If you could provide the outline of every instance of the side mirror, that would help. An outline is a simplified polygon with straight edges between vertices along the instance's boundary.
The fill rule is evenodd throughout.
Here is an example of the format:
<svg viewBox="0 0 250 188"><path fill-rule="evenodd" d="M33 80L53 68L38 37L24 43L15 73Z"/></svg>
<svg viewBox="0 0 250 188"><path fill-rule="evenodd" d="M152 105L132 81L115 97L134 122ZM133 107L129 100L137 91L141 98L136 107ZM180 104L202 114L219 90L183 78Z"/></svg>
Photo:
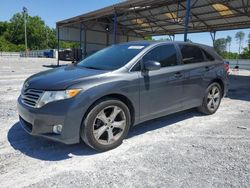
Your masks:
<svg viewBox="0 0 250 188"><path fill-rule="evenodd" d="M157 61L153 61L149 60L150 61L146 61L144 64L144 70L151 71L155 70L159 70L161 68L161 64L158 62Z"/></svg>

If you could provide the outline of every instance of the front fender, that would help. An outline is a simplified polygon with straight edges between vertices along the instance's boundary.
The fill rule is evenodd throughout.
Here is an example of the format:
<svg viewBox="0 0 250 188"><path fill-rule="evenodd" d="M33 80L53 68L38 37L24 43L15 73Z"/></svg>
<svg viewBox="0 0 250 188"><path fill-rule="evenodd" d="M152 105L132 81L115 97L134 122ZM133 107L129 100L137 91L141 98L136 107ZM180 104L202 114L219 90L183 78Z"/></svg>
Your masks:
<svg viewBox="0 0 250 188"><path fill-rule="evenodd" d="M83 119L86 113L91 106L93 104L99 99L109 95L115 95L113 94L125 96L129 101L130 101L134 108L135 122L139 121L139 81L140 80L137 79L133 80L113 81L105 82L88 84L81 86L83 88L86 88L78 95L77 95L74 101L68 114L69 117L67 119L72 126L72 129L74 129L74 134L78 133L80 139L80 134L81 126ZM76 85L72 87L79 88L80 86ZM92 87L89 86L91 85ZM80 117L82 118L77 118Z"/></svg>

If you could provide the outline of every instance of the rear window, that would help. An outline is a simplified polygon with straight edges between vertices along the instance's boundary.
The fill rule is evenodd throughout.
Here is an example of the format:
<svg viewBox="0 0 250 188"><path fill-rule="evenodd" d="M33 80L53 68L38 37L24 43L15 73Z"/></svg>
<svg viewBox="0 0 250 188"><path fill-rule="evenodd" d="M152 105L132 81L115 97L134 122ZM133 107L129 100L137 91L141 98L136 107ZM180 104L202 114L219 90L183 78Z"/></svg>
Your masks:
<svg viewBox="0 0 250 188"><path fill-rule="evenodd" d="M184 65L185 64L198 63L203 62L205 61L202 51L199 47L191 45L186 45L180 44L182 45L179 45L181 52L183 60Z"/></svg>
<svg viewBox="0 0 250 188"><path fill-rule="evenodd" d="M214 61L215 60L214 57L205 50L202 49L203 52L205 56L206 60L210 61Z"/></svg>

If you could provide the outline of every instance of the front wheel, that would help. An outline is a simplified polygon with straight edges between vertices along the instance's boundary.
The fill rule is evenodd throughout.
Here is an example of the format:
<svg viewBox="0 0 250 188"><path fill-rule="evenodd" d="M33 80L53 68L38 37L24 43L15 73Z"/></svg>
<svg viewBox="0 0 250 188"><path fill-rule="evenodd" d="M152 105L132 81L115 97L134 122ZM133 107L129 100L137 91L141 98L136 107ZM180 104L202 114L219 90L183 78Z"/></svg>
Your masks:
<svg viewBox="0 0 250 188"><path fill-rule="evenodd" d="M201 111L201 112L209 115L215 113L219 107L222 97L222 91L221 87L217 82L210 84L207 89L203 101L202 106L199 107L198 110Z"/></svg>
<svg viewBox="0 0 250 188"><path fill-rule="evenodd" d="M127 134L130 126L131 120L130 113L128 107L124 103L119 100L115 99L103 99L96 103L89 112L84 121L82 126L81 137L85 143L94 149L100 151L104 151L112 149L120 145Z"/></svg>

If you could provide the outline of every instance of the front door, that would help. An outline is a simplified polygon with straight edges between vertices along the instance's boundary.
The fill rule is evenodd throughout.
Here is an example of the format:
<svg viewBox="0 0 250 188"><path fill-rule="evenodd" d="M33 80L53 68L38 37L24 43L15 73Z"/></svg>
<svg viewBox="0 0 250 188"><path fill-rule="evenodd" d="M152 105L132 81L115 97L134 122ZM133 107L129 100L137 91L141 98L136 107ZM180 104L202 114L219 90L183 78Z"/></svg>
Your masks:
<svg viewBox="0 0 250 188"><path fill-rule="evenodd" d="M182 86L183 76L180 67L181 67L178 63L176 49L173 44L168 44L156 47L147 53L142 59L142 63L150 60L160 62L161 66L161 69L152 71L142 72L139 77L140 81L140 118L142 121L166 115L167 114L181 110L182 106L181 102L182 98L182 93L183 89Z"/></svg>

